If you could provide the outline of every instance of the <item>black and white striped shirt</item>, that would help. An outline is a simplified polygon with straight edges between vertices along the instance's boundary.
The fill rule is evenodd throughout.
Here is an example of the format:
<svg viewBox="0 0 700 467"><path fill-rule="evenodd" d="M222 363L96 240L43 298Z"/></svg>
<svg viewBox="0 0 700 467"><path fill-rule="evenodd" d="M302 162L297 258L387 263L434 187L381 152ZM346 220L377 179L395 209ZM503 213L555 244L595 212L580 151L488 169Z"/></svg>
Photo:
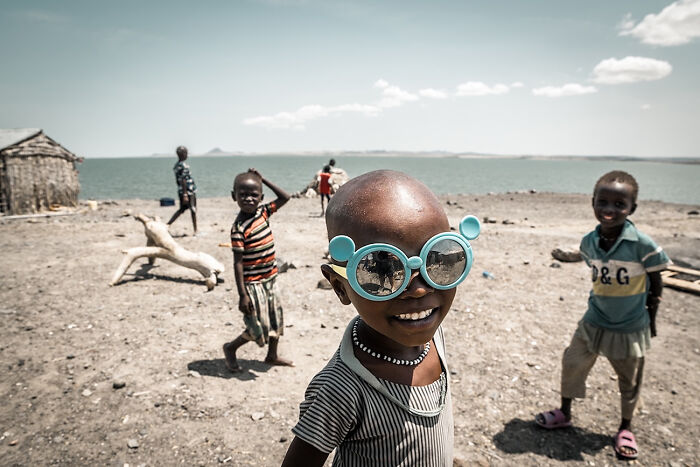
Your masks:
<svg viewBox="0 0 700 467"><path fill-rule="evenodd" d="M433 338L444 370L440 379L426 386L415 387L377 379L366 370L354 356L350 332L354 319L346 331L340 347L323 370L314 377L306 390L305 399L300 406L300 420L292 430L296 436L323 452L329 453L336 448L333 466L441 466L451 466L453 461L453 417L441 327ZM408 407L415 412L425 411L433 415L410 413ZM400 400L400 405L390 399ZM377 384L385 389L377 390Z"/></svg>

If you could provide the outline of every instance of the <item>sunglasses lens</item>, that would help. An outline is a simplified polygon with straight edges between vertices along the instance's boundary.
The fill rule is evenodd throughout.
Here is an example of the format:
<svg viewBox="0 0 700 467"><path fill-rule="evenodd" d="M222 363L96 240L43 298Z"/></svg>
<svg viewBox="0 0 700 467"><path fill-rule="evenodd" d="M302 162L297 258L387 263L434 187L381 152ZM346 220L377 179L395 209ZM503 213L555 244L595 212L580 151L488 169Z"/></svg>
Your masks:
<svg viewBox="0 0 700 467"><path fill-rule="evenodd" d="M400 288L404 281L405 277L405 272L403 264L399 257L390 252L382 250L370 252L359 261L356 271L356 278L358 283L363 290L368 293L375 296L386 296L391 294Z"/></svg>
<svg viewBox="0 0 700 467"><path fill-rule="evenodd" d="M449 239L445 239L439 241L433 245L427 255L426 262L426 272L432 281L441 286L447 286L455 283L461 276L465 270L467 262L465 249L456 241Z"/></svg>

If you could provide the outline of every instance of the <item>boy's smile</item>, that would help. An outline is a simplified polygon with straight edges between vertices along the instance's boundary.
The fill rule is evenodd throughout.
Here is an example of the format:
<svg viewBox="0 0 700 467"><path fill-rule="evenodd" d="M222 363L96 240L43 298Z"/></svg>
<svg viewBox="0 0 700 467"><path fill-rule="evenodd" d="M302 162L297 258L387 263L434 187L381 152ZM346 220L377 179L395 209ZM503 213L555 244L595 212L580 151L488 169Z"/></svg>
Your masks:
<svg viewBox="0 0 700 467"><path fill-rule="evenodd" d="M416 270L407 289L400 295L392 300L384 301L375 301L366 299L360 296L345 281L345 288L350 300L363 320L370 328L383 336L383 342L379 343L378 350L395 347L399 347L394 350L402 350L400 347L413 347L422 345L429 341L448 312L456 293L456 289L441 290L430 288Z"/></svg>
<svg viewBox="0 0 700 467"><path fill-rule="evenodd" d="M372 188L360 186L353 190L339 191L333 199L327 219L329 236L346 235L353 240L357 249L373 243L387 243L401 250L407 257L418 256L424 244L436 234L450 231L450 225L438 200L426 187L413 179L407 177L400 180L389 178L379 183L375 181L371 183ZM429 342L448 312L456 294L456 288L441 290L429 286L418 270L413 270L407 288L392 300L376 301L363 298L350 286L349 282L326 266L323 270L343 303L353 304L363 321L358 329L360 337L368 340L366 344L376 350L394 356L406 355L411 358L415 348ZM334 208L343 211L336 214Z"/></svg>
<svg viewBox="0 0 700 467"><path fill-rule="evenodd" d="M633 213L636 208L635 200L633 194L633 189L628 183L622 183L616 182L602 184L597 188L592 201L595 216L600 223L602 233L609 235L619 235L627 217Z"/></svg>

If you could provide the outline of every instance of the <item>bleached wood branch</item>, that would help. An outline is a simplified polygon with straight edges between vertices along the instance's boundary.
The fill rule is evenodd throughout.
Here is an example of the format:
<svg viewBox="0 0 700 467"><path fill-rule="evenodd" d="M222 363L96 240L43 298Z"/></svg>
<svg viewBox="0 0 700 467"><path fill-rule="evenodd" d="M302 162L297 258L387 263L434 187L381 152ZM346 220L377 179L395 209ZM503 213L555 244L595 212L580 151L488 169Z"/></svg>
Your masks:
<svg viewBox="0 0 700 467"><path fill-rule="evenodd" d="M149 257L149 263L153 264L156 257L168 260L182 266L198 271L205 279L208 290L213 289L217 283L217 276L225 271L225 267L217 260L204 252L192 252L177 244L168 231L167 225L161 222L159 218L152 219L142 214L136 214L135 218L143 223L148 246L131 248L122 252L126 255L115 272L109 285L114 285L118 283L131 265L137 259L143 257Z"/></svg>

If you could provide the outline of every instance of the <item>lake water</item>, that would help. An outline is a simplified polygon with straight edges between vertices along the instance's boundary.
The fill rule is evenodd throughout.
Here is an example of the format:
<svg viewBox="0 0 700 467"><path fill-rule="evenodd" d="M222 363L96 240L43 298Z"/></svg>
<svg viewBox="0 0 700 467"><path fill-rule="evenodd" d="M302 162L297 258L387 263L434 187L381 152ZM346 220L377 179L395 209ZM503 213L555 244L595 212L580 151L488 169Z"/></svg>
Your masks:
<svg viewBox="0 0 700 467"><path fill-rule="evenodd" d="M596 180L603 174L611 170L624 170L634 175L640 186L639 198L700 205L700 164L682 164L630 161L497 159L403 157L353 157L337 158L337 166L346 170L351 177L376 169L391 169L403 171L417 178L439 194L503 192L534 189L541 192L591 193ZM163 197L178 198L172 168L177 158L144 157L140 158L121 158L87 159L79 165L81 189L80 199L159 199ZM266 177L291 193L302 190L329 158L325 156L267 156L231 156L227 157L195 156L188 159L197 187L197 197L229 197L234 176L254 166Z"/></svg>

